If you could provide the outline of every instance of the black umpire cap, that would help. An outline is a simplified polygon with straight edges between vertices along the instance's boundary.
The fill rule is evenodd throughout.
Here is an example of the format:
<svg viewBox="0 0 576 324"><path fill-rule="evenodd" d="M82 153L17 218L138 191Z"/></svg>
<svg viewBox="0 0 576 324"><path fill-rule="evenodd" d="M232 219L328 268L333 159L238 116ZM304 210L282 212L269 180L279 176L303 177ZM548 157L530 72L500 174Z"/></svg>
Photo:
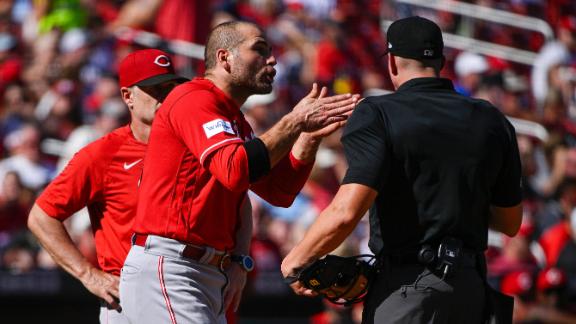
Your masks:
<svg viewBox="0 0 576 324"><path fill-rule="evenodd" d="M416 16L400 19L392 23L387 30L387 52L396 56L413 59L433 59L443 57L443 48L444 46L441 29L435 23L428 19Z"/></svg>

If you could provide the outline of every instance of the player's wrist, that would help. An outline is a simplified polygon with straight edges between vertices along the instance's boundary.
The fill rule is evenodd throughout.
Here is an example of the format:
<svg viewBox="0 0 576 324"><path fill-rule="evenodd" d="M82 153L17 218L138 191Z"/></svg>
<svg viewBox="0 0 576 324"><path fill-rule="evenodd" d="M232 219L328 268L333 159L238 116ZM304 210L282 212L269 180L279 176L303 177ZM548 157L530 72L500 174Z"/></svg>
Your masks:
<svg viewBox="0 0 576 324"><path fill-rule="evenodd" d="M254 268L255 264L253 258L248 255L242 254L232 254L230 257L233 264L235 264L241 267L241 269L245 271L246 272L251 272Z"/></svg>
<svg viewBox="0 0 576 324"><path fill-rule="evenodd" d="M76 278L87 288L97 284L98 280L98 273L96 273L100 270L96 268L91 265L89 265L81 270Z"/></svg>
<svg viewBox="0 0 576 324"><path fill-rule="evenodd" d="M81 265L73 269L73 273L72 273L76 278L82 282L88 282L93 275L93 269L95 269L91 266L85 265Z"/></svg>
<svg viewBox="0 0 576 324"><path fill-rule="evenodd" d="M321 140L315 138L307 133L301 133L298 139L294 145L291 151L290 156L293 162L295 160L301 164L307 165L315 160L316 154L320 145Z"/></svg>
<svg viewBox="0 0 576 324"><path fill-rule="evenodd" d="M304 132L302 134L301 132L299 139L306 145L313 147L318 147L322 141L322 137L318 137L313 135L312 133Z"/></svg>
<svg viewBox="0 0 576 324"><path fill-rule="evenodd" d="M284 128L290 133L295 134L299 134L304 131L306 123L306 116L299 112L293 110L293 111L287 114L282 118L280 122L284 124Z"/></svg>

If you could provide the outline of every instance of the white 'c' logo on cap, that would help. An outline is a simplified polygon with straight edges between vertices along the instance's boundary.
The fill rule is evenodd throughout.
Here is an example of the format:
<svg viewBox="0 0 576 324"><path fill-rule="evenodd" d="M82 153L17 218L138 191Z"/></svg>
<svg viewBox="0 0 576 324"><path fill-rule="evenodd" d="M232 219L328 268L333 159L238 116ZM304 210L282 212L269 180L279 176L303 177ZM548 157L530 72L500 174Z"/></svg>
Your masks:
<svg viewBox="0 0 576 324"><path fill-rule="evenodd" d="M166 56L164 55L160 55L155 58L154 63L162 67L166 67L171 65L170 59Z"/></svg>

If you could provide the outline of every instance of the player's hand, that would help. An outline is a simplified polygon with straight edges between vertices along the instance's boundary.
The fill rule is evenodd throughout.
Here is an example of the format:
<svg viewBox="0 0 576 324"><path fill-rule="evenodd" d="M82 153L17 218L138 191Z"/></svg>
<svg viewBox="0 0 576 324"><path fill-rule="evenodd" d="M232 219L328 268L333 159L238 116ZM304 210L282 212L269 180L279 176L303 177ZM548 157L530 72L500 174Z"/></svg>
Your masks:
<svg viewBox="0 0 576 324"><path fill-rule="evenodd" d="M359 95L345 94L326 97L328 88L324 87L319 91L318 86L315 82L309 94L300 101L294 108L292 112L297 120L301 124L303 132L315 132L331 124L345 121L351 113L359 99ZM337 126L332 132L338 128Z"/></svg>
<svg viewBox="0 0 576 324"><path fill-rule="evenodd" d="M315 160L318 149L323 138L331 134L345 124L345 121L344 121L331 124L319 130L312 133L306 133L308 132L301 133L299 137L293 146L292 151L293 156L297 159L305 163L310 163Z"/></svg>
<svg viewBox="0 0 576 324"><path fill-rule="evenodd" d="M343 120L343 121L336 122L322 128L313 132L307 133L303 133L314 139L321 139L330 135L336 131L337 130L341 128L346 124L347 120Z"/></svg>
<svg viewBox="0 0 576 324"><path fill-rule="evenodd" d="M89 291L103 300L113 308L118 310L122 310L118 302L119 298L119 277L105 272L95 268L90 268L87 272L80 280Z"/></svg>
<svg viewBox="0 0 576 324"><path fill-rule="evenodd" d="M243 289L246 283L246 279L247 275L246 271L242 269L240 265L233 262L226 272L228 279L228 285L224 293L224 309L228 309L230 306L236 312L240 303Z"/></svg>

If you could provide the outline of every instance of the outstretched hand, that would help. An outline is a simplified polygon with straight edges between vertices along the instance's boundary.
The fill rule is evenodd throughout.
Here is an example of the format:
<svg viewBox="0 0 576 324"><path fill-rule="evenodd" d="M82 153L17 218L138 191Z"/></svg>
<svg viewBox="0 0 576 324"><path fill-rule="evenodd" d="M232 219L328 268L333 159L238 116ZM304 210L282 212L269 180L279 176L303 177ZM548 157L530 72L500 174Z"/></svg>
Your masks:
<svg viewBox="0 0 576 324"><path fill-rule="evenodd" d="M309 94L300 101L294 108L292 113L296 115L302 126L302 131L312 133L317 131L321 132L312 135L321 137L326 136L343 126L343 124L351 113L359 99L359 95L343 94L326 97L328 88L324 87L319 91L318 86L315 82Z"/></svg>

